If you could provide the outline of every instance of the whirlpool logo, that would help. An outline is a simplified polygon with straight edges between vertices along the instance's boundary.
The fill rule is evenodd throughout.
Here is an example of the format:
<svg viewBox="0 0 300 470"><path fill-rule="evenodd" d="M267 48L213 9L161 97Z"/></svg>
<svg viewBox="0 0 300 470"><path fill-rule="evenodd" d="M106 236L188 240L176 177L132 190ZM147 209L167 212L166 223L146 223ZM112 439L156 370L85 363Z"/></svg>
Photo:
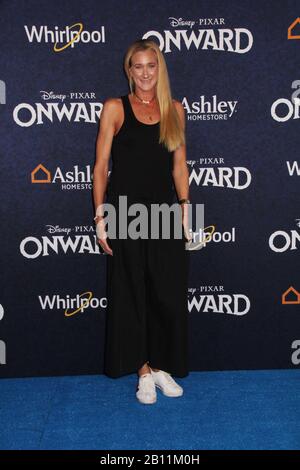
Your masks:
<svg viewBox="0 0 300 470"><path fill-rule="evenodd" d="M70 47L74 48L76 44L80 43L84 44L91 43L105 43L105 30L104 26L101 26L100 30L95 30L91 32L85 29L83 23L79 22L61 29L57 26L50 28L45 25L38 27L34 25L30 27L24 24L24 27L27 38L30 43L43 43L47 44L52 43L54 52L61 52Z"/></svg>

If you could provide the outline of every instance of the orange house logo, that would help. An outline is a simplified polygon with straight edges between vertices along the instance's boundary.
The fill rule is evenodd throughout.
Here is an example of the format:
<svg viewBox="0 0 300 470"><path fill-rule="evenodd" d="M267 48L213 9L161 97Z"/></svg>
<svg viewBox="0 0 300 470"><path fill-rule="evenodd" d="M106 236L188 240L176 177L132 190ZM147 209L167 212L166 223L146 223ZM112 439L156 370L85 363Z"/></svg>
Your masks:
<svg viewBox="0 0 300 470"><path fill-rule="evenodd" d="M298 26L298 30L298 34L294 34L296 33L292 31L294 30L292 29L296 28L297 25L299 25L300 21L300 17L297 17L288 28L288 39L300 39L300 26Z"/></svg>
<svg viewBox="0 0 300 470"><path fill-rule="evenodd" d="M50 171L45 168L42 164L39 164L31 173L31 182L34 183L51 183L51 176Z"/></svg>
<svg viewBox="0 0 300 470"><path fill-rule="evenodd" d="M300 304L300 294L295 288L291 286L282 294L282 304Z"/></svg>

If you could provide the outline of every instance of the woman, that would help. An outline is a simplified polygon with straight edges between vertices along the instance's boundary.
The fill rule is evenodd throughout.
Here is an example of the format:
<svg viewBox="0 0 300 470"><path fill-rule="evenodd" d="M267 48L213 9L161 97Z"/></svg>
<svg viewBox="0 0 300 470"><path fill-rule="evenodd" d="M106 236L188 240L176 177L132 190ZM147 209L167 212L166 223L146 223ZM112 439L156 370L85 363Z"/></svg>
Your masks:
<svg viewBox="0 0 300 470"><path fill-rule="evenodd" d="M182 395L183 391L170 374L180 377L188 375L187 281L188 275L188 253L185 249L185 242L190 239L187 219L189 188L189 174L186 162L185 133L185 112L181 103L172 99L166 63L157 43L150 40L138 40L127 49L124 65L131 93L120 97L107 99L103 106L97 140L96 159L93 175L93 194L96 211L95 221L99 244L107 254L107 295L108 301L106 325L105 374L113 378L138 371L136 396L142 404L156 403L156 386L167 396L176 397ZM151 203L167 203L170 207L176 195L181 205L182 221L182 235L180 239L134 239L108 238L102 205L106 193L106 202L113 204L119 214L118 197L122 195L128 197L128 204L140 202L150 209ZM112 173L108 182L109 155L112 154Z"/></svg>

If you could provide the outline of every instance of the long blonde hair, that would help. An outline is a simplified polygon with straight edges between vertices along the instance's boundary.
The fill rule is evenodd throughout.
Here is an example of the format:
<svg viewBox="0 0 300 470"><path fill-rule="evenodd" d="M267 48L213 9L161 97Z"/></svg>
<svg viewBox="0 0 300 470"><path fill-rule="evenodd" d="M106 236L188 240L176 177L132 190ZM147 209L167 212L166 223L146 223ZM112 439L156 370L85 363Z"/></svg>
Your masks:
<svg viewBox="0 0 300 470"><path fill-rule="evenodd" d="M170 84L166 63L163 55L157 43L151 40L142 39L136 41L129 46L125 55L124 63L124 67L129 83L131 93L133 93L135 89L135 85L133 80L130 75L129 70L132 64L131 59L135 52L151 49L156 53L158 64L158 78L156 86L156 94L160 110L161 119L160 120L160 132L159 143L161 143L171 152L175 150L178 146L185 143L185 139L184 130L175 106L172 100Z"/></svg>

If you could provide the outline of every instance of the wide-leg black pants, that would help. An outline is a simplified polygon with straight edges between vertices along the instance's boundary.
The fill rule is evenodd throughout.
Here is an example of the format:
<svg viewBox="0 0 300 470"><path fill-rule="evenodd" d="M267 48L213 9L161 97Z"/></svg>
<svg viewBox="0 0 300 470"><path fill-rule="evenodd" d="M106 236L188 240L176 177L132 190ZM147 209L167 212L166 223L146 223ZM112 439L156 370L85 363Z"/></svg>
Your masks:
<svg viewBox="0 0 300 470"><path fill-rule="evenodd" d="M106 323L104 367L104 373L109 376L115 378L128 374L135 373L148 361L151 367L165 371L177 377L185 377L189 374L188 359L188 314L187 293L188 281L189 253L185 248L185 236L182 228L182 239L132 239L108 238L108 242L113 251L113 255L107 255L107 270L106 287L108 304L107 308Z"/></svg>

